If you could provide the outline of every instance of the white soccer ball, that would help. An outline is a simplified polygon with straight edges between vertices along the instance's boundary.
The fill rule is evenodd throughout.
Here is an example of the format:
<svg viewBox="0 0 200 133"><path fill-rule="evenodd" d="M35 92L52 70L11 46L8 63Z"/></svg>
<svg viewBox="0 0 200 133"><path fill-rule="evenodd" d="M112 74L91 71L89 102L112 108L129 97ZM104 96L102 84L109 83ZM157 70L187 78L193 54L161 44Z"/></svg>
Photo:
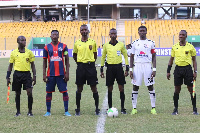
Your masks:
<svg viewBox="0 0 200 133"><path fill-rule="evenodd" d="M113 108L110 108L107 112L108 117L117 117L118 115L118 110L116 108L112 107Z"/></svg>

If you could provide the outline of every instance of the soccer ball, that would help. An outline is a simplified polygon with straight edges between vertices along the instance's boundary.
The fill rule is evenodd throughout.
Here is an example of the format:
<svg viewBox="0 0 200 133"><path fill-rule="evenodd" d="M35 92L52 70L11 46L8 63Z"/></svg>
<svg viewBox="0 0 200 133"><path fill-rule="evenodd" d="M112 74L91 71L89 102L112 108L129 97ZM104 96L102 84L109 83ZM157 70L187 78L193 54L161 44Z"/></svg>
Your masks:
<svg viewBox="0 0 200 133"><path fill-rule="evenodd" d="M112 107L113 108L110 108L107 112L108 117L117 117L118 115L118 110L116 108Z"/></svg>

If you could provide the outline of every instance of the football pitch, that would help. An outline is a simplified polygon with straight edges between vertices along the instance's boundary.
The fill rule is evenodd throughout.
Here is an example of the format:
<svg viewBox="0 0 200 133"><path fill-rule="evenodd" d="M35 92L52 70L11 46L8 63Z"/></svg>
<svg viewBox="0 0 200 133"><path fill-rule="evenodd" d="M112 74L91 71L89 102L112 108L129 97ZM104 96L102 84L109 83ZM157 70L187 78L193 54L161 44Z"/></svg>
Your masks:
<svg viewBox="0 0 200 133"><path fill-rule="evenodd" d="M55 93L53 93L52 100L51 116L47 117L42 116L46 113L46 86L42 79L42 58L36 58L35 62L37 74L37 82L33 90L33 111L34 117L27 117L28 105L26 91L22 91L21 100L21 116L15 118L14 116L16 112L15 103L15 93L11 91L10 96L10 100L8 104L6 104L7 93L6 78L5 80L9 59L7 58L0 58L0 87L1 85L0 94L0 133L31 133L29 132L40 133L42 132L47 133L63 132L70 133L95 133L97 129L98 121L99 116L95 116L95 109L93 96L89 86L85 85L82 93L81 104L81 116L74 116L76 106L75 101L76 87L75 83L76 67L74 60L70 56L70 75L68 84L69 102L69 111L72 116L68 117L64 116L64 107L62 97L57 88ZM155 80L156 82L154 86L156 93L156 105L157 115L150 114L151 108L149 93L144 84L141 86L139 91L137 108L138 112L136 115L130 115L132 108L132 103L131 99L132 87L131 80L129 76L126 78L125 93L126 97L125 102L125 107L127 110L127 114L125 115L120 114L120 95L116 81L115 83L113 93L113 106L119 110L119 116L116 118L106 118L104 127L101 129L106 133L179 133L187 133L191 132L196 133L200 132L200 116L196 116L192 114L192 106L189 92L187 90L186 85L182 86L182 90L180 94L179 103L179 115L173 117L171 114L173 110L173 96L174 90L173 77L174 63L171 72L171 79L169 82L166 77L167 65L169 60L169 56L165 57L157 56L157 71ZM99 94L99 108L102 109L104 98L106 97L107 89L105 85L105 79L100 78L99 67L97 68L99 83L97 86ZM200 98L200 93L199 89L200 83L199 77L197 77L196 87L197 97L197 108L199 108ZM100 64L101 57L98 57L97 64ZM200 57L197 57L197 65L200 61ZM105 73L106 68L104 68ZM200 68L198 64L198 68Z"/></svg>

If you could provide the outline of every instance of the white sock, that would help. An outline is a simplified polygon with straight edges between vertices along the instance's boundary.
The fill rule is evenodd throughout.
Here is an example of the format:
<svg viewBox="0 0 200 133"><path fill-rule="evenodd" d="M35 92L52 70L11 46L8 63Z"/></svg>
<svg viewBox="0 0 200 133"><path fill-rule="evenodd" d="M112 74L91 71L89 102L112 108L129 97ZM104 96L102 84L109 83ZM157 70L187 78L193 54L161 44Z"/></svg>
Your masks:
<svg viewBox="0 0 200 133"><path fill-rule="evenodd" d="M156 100L155 90L151 91L149 91L149 92L151 103L152 108L155 108L155 104Z"/></svg>
<svg viewBox="0 0 200 133"><path fill-rule="evenodd" d="M132 104L133 108L136 108L137 104L137 101L138 91L132 91Z"/></svg>

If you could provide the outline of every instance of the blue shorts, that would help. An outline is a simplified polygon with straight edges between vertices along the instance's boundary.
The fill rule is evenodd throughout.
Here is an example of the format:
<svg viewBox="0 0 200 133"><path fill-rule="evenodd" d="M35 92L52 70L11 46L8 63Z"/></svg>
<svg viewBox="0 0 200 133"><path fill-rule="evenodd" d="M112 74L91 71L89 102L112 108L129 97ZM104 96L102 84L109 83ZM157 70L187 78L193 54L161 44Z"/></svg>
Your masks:
<svg viewBox="0 0 200 133"><path fill-rule="evenodd" d="M46 92L49 93L55 92L55 85L57 84L58 89L60 92L61 93L67 92L67 82L65 82L63 78L64 78L64 75L60 75L62 76L52 76L48 77L48 82L46 84Z"/></svg>

